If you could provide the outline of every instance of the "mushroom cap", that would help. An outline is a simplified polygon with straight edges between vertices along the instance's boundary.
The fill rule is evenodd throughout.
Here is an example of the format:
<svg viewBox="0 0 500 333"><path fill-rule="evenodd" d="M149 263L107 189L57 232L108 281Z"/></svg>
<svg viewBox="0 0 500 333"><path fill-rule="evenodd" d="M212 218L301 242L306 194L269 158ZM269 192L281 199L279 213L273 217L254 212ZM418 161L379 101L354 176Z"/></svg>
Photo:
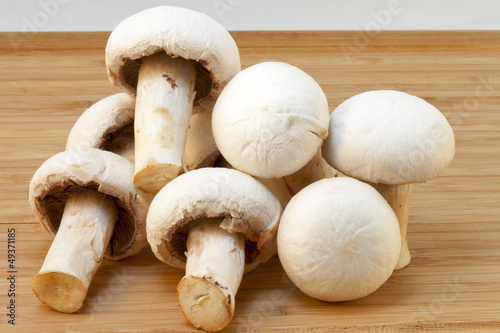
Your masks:
<svg viewBox="0 0 500 333"><path fill-rule="evenodd" d="M446 166L452 161L455 150L455 143L453 130L441 112L423 99L398 91L382 90L362 93L349 98L337 107L330 116L330 136L326 139L322 149L323 156L328 163L344 174L364 181L394 185L421 182L434 178Z"/></svg>
<svg viewBox="0 0 500 333"><path fill-rule="evenodd" d="M83 113L76 122L71 130L66 143L66 150L78 148L93 148L107 150L106 147L110 142L115 134L121 130L129 126L133 126L135 109L135 99L130 97L125 93L119 93L107 97L95 103Z"/></svg>
<svg viewBox="0 0 500 333"><path fill-rule="evenodd" d="M135 95L141 58L163 51L174 57L180 57L197 62L197 75L195 104L206 105L212 105L223 86L237 73L241 70L239 52L235 42L226 29L215 20L204 14L192 10L170 6L159 6L142 11L131 16L118 24L109 37L106 47L106 62L108 77L113 85L118 86L131 95Z"/></svg>
<svg viewBox="0 0 500 333"><path fill-rule="evenodd" d="M95 103L80 116L71 130L66 145L66 150L78 148L93 148L117 152L113 150L123 144L127 144L127 149L118 149L122 153L127 153L123 157L127 158L133 163L135 159L134 152L134 133L135 99L124 93L119 93L107 97ZM187 169L192 170L197 168L211 166L220 154L212 134L211 118L212 111L202 113L194 112L190 119L184 156ZM118 144L117 139L122 139Z"/></svg>
<svg viewBox="0 0 500 333"><path fill-rule="evenodd" d="M380 287L392 274L398 259L401 245L398 221L391 207L375 189L366 183L346 177L324 179L307 186L293 197L283 213L277 237L279 257L286 273L299 289L311 297L325 301L342 301L353 300L368 295Z"/></svg>
<svg viewBox="0 0 500 333"><path fill-rule="evenodd" d="M91 188L112 198L116 201L118 215L108 249L105 254L106 258L116 260L135 254L141 250L146 242L146 217L151 197L133 186L134 165L125 158L110 152L91 148L79 148L57 154L45 161L35 173L30 183L29 194L29 201L35 216L51 234L55 235L59 227L67 198L72 192L86 188Z"/></svg>
<svg viewBox="0 0 500 333"><path fill-rule="evenodd" d="M186 239L189 232L189 224L202 217L231 217L228 223L221 223L220 227L230 232L241 232L245 237L245 271L249 271L255 268L259 263L268 261L276 250L274 242L270 242L276 233L282 209L280 203L265 186L250 176L233 169L217 168L204 168L188 172L179 176L170 182L156 195L151 204L147 218L147 237L153 251L159 260L178 268L185 268Z"/></svg>
<svg viewBox="0 0 500 333"><path fill-rule="evenodd" d="M223 90L214 106L212 124L214 137L220 151L226 160L237 169L261 178L278 178L294 173L307 164L316 153L328 134L329 111L326 96L316 81L303 71L286 63L274 62L265 62L250 67L237 74Z"/></svg>

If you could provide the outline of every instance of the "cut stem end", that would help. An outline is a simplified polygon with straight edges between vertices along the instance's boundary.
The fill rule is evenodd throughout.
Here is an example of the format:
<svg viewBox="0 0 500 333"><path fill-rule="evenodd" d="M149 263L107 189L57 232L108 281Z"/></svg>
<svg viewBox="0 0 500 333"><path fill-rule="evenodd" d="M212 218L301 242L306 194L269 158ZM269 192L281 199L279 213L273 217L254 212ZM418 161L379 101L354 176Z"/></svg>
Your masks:
<svg viewBox="0 0 500 333"><path fill-rule="evenodd" d="M244 248L244 236L239 233L231 233L221 228L222 217L213 219L203 219L200 224L190 230L187 241L187 250L186 275L180 282L177 288L179 304L184 315L196 328L208 331L218 331L226 327L233 317L235 306L235 297L242 278L245 263Z"/></svg>

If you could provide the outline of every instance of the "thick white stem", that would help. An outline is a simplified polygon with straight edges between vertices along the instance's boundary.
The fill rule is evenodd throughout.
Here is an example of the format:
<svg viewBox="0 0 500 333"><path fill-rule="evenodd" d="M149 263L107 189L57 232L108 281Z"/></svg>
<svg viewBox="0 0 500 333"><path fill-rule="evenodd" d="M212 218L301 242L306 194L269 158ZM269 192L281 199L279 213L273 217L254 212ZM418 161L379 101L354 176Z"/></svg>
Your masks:
<svg viewBox="0 0 500 333"><path fill-rule="evenodd" d="M179 58L172 58L162 52L144 58L140 67L137 88L136 105L134 125L135 135L135 173L134 184L150 194L155 194L167 183L185 171L184 155L187 133L195 95L194 88L196 77L196 62Z"/></svg>
<svg viewBox="0 0 500 333"><path fill-rule="evenodd" d="M235 297L243 275L245 262L244 243L244 237L239 233L231 233L219 227L223 219L204 219L200 225L190 230L187 242L187 251L186 274L177 286L179 304L185 316L196 328L208 331L218 331L225 327L231 320L234 313L235 303Z"/></svg>
<svg viewBox="0 0 500 333"><path fill-rule="evenodd" d="M386 200L394 211L398 219L401 235L401 249L399 258L395 270L401 269L405 267L410 263L411 257L407 241L407 227L409 215L411 192L412 184L395 185L375 184L371 184Z"/></svg>
<svg viewBox="0 0 500 333"><path fill-rule="evenodd" d="M102 262L103 256L109 243L117 217L116 205L112 199L94 190L85 190L73 193L67 200L59 229L47 254L44 262L39 272L32 280L32 289L40 300L60 312L69 313L75 312L83 305L91 280Z"/></svg>

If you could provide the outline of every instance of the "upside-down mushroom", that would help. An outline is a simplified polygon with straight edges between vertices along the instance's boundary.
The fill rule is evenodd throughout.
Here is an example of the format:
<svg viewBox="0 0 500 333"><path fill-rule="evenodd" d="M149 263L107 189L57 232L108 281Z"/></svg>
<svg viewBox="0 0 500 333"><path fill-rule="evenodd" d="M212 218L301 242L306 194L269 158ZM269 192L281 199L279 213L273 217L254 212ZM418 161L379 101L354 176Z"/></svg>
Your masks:
<svg viewBox="0 0 500 333"><path fill-rule="evenodd" d="M275 243L270 241L275 237L281 212L281 204L266 187L250 176L236 170L223 168L203 168L185 173L167 184L154 198L147 217L147 230L148 240L155 255L162 261L172 266L186 269L186 274L177 287L179 304L185 317L197 328L209 331L219 331L231 321L235 306L235 297L244 272L254 269L259 263L267 261L275 252Z"/></svg>
<svg viewBox="0 0 500 333"><path fill-rule="evenodd" d="M151 197L132 185L134 167L132 163L123 157L103 150L81 148L60 153L46 160L35 173L30 183L29 201L35 215L48 231L55 237L39 272L32 280L32 289L40 300L59 312L70 313L77 311L83 304L91 281L103 258L118 260L137 253L146 243L146 216Z"/></svg>
<svg viewBox="0 0 500 333"><path fill-rule="evenodd" d="M136 111L134 124L135 138L135 175L134 184L149 193L154 194L171 180L186 171L183 158L189 121L193 110L193 105L198 105L200 111L211 109L218 94L225 85L241 68L238 48L229 33L217 22L204 14L187 9L169 6L160 6L139 12L122 21L111 33L106 46L106 63L109 80L132 96L136 96Z"/></svg>
<svg viewBox="0 0 500 333"><path fill-rule="evenodd" d="M118 93L105 98L95 103L82 114L73 126L67 139L66 150L78 148L93 148L111 151L126 158L132 162L135 162L135 145L133 128L135 109L135 100L125 93ZM190 119L186 142L184 159L187 170L193 170L197 168L211 166L220 154L213 138L211 126L211 111L193 114Z"/></svg>

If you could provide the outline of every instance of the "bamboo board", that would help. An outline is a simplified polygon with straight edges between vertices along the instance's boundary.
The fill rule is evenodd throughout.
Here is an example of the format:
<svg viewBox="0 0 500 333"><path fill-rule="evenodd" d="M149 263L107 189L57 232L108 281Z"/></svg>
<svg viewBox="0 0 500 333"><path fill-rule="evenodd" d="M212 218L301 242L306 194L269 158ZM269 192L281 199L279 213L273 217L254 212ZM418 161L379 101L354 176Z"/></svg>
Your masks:
<svg viewBox="0 0 500 333"><path fill-rule="evenodd" d="M331 109L354 94L373 89L396 89L420 96L445 113L455 132L457 149L454 161L439 177L424 184L415 185L412 196L408 237L412 258L410 266L393 274L389 281L373 294L360 300L335 304L317 301L304 295L288 280L276 257L245 276L236 298L236 312L232 322L224 331L284 331L291 332L314 331L396 332L433 331L500 331L500 32L428 32L238 32L233 35L240 49L243 68L262 61L284 61L301 68L315 78L325 91ZM64 148L67 135L79 115L94 102L118 91L107 80L104 59L104 48L109 32L96 33L0 33L0 223L0 331L26 332L57 331L134 331L193 331L182 315L176 301L176 285L184 273L158 261L147 246L137 256L117 262L105 261L94 278L85 305L75 314L60 314L40 303L30 289L30 281L40 267L52 239L34 219L27 200L28 184L33 174L43 161ZM8 231L15 227L16 269L15 292L16 326L8 324L9 290L7 253Z"/></svg>

